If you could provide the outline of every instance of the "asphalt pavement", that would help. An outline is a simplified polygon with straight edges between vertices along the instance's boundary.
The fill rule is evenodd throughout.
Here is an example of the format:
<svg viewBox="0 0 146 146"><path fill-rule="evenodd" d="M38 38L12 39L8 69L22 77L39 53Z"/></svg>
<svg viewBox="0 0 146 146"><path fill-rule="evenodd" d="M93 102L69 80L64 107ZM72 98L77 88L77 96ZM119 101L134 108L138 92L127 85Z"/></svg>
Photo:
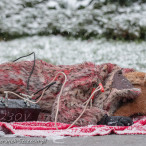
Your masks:
<svg viewBox="0 0 146 146"><path fill-rule="evenodd" d="M55 138L49 138L51 139L32 137L1 137L0 140L0 145L7 146L11 145L16 146L35 146L41 146L39 145L46 146L146 146L146 135L109 135L105 136L99 136L73 137L69 137Z"/></svg>

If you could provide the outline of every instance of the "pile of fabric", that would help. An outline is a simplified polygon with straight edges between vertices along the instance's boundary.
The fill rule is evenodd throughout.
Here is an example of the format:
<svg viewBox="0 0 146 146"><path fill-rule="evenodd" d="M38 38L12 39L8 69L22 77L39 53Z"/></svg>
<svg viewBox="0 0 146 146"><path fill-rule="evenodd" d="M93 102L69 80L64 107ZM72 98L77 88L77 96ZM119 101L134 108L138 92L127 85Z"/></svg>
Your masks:
<svg viewBox="0 0 146 146"><path fill-rule="evenodd" d="M13 62L5 63L0 65L0 96L5 97L4 91L11 91L17 94L23 93L31 95L47 85L55 78L55 84L45 91L42 98L38 103L41 109L37 122L29 122L11 123L1 123L2 129L6 129L11 132L19 135L29 135L28 131L32 130L31 135L38 132L45 131L48 135L52 133L58 134L61 132L60 136L61 135L70 135L74 136L81 135L102 135L112 133L110 132L118 133L119 129L122 131L126 129L128 131L127 127L122 126L117 128L115 127L96 125L101 121L105 115L112 116L115 111L116 111L120 104L136 98L140 95L141 91L137 88L134 88L132 84L123 76L124 73L133 71L135 70L129 69L124 69L114 64L109 63L100 65L96 65L93 63L87 63L72 65L53 65L40 60L37 60L32 74L28 84L28 79L34 63L33 61L27 61ZM101 82L105 91L103 92L99 91L95 92L92 99L86 108L85 107L86 103L94 90L98 87ZM49 121L54 122L56 113L58 113L57 116L58 128L60 127L61 131L54 130L54 123L47 122ZM75 122L75 126L70 129L64 130L77 119L80 115L81 117ZM31 98L34 100L41 95L43 91L41 91ZM57 73L63 72L67 79L65 83L63 89L62 87L65 80L64 76ZM13 94L9 94L9 98L13 99L18 97ZM82 113L85 108L85 111L82 115L80 114ZM136 121L133 128L137 125ZM61 95L59 94L62 89ZM83 127L77 127L79 126L85 126ZM58 102L58 97L59 99L59 105Z"/></svg>

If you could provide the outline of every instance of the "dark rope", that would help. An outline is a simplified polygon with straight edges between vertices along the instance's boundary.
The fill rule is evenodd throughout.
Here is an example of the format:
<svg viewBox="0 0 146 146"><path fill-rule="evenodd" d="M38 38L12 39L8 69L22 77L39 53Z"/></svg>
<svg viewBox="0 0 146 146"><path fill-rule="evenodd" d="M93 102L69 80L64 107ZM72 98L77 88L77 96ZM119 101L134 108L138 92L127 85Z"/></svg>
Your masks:
<svg viewBox="0 0 146 146"><path fill-rule="evenodd" d="M27 85L27 92L29 96L29 84L31 76L33 73L35 66L35 53L33 51L30 55L34 54L34 59L33 63L34 61L32 69L28 78Z"/></svg>
<svg viewBox="0 0 146 146"><path fill-rule="evenodd" d="M33 52L27 55L23 56L22 56L12 61L13 62L14 62L22 58L27 57L33 54L36 54Z"/></svg>
<svg viewBox="0 0 146 146"><path fill-rule="evenodd" d="M35 60L36 60L35 56L35 52L33 52L27 55L23 56L22 56L18 58L13 61L14 62L22 58L27 57L33 54L34 54L34 61L33 66L27 81L27 93L29 96L29 85L30 79L35 67ZM50 87L56 83L57 82L54 82L50 83L44 87L34 93L34 95L35 95L41 91L45 89L47 89L45 91L49 89ZM37 97L36 96L36 100L41 96L41 95Z"/></svg>
<svg viewBox="0 0 146 146"><path fill-rule="evenodd" d="M27 89L26 87L28 96L29 94L29 84L31 76L33 73L35 66L35 52L33 52L29 54L28 55L22 56L13 61L14 62L22 58L27 57L33 54L34 54L34 59L33 63L34 61L32 69L29 75L27 82Z"/></svg>
<svg viewBox="0 0 146 146"><path fill-rule="evenodd" d="M50 87L56 83L57 82L53 82L49 84L43 88L35 92L34 95L38 93L46 88L46 90L45 91L49 89ZM42 95L39 95L39 96L34 99L36 100Z"/></svg>
<svg viewBox="0 0 146 146"><path fill-rule="evenodd" d="M43 88L42 88L34 93L34 95L35 95L46 88L47 91L49 88L50 87L56 83L57 82L53 82L49 84Z"/></svg>

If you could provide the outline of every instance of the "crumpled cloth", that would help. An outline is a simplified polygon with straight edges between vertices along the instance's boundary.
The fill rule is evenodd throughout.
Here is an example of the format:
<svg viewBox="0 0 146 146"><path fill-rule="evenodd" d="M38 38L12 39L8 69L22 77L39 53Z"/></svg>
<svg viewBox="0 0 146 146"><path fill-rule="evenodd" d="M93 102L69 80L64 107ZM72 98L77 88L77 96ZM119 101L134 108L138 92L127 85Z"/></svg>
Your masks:
<svg viewBox="0 0 146 146"><path fill-rule="evenodd" d="M101 136L111 134L125 135L128 134L146 134L146 116L142 116L134 119L134 124L131 126L115 126L97 125L90 125L82 127L76 126L74 125L72 128L68 129L67 128L70 124L61 123L57 123L58 127L58 130L56 130L54 122L42 122L38 121L30 122L19 122L7 123L1 122L0 124L1 128L4 132L14 134L17 136L35 136L39 137L56 136L97 136L95 135Z"/></svg>

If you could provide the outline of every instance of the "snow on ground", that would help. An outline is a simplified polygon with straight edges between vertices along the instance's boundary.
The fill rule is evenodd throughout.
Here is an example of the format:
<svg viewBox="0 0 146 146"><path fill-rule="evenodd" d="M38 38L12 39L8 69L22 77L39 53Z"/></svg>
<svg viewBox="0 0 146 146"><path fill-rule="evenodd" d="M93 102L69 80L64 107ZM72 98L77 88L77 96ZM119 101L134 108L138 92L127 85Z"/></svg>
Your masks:
<svg viewBox="0 0 146 146"><path fill-rule="evenodd" d="M146 52L146 42L130 42L116 41L110 40L112 41L108 41L105 39L98 39L100 40L95 39L89 40L73 39L69 39L59 36L53 36L53 35L48 37L46 36L41 37L37 36L29 37L7 41L8 42L2 41L0 43L0 63L4 62L11 61L23 55L29 54L30 53L34 51L35 52L38 59L41 59L50 62L54 64L72 64L81 63L87 61L96 62L94 63L99 64L107 62L115 63L121 66L121 67L125 67L134 68L141 71L146 71L146 58L145 60ZM28 57L24 59L33 59L33 55L32 57Z"/></svg>
<svg viewBox="0 0 146 146"><path fill-rule="evenodd" d="M0 9L1 17L0 26L0 31L9 35L15 36L24 35L51 34L62 33L66 33L73 36L77 35L81 37L92 36L93 34L97 36L109 36L110 38L115 36L121 38L127 39L127 37L139 39L139 38L144 39L146 38L146 18L145 20L146 12L146 3L138 4L140 3L132 3L132 5L128 7L124 7L118 6L114 3L106 5L103 4L105 0L100 0L98 1L94 0L88 7L88 5L91 0L44 0L46 1L40 0L11 0L11 4L9 0L0 0ZM95 8L94 9L95 5L101 6L99 8ZM82 9L78 8L82 6L86 7Z"/></svg>

